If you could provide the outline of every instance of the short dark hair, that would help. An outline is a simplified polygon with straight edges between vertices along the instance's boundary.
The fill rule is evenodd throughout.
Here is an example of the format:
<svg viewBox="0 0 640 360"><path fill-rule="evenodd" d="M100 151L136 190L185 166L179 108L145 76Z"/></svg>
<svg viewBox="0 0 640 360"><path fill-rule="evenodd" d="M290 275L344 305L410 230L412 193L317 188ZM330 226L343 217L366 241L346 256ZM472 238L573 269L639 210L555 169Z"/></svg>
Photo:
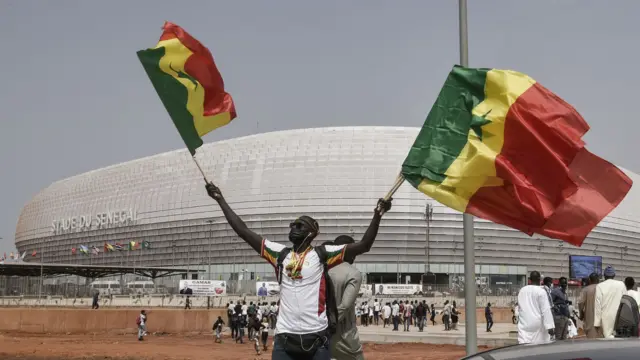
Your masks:
<svg viewBox="0 0 640 360"><path fill-rule="evenodd" d="M537 271L532 271L530 274L529 279L531 280L532 284L535 283L537 283L534 285L539 285L540 280L541 276L539 272Z"/></svg>
<svg viewBox="0 0 640 360"><path fill-rule="evenodd" d="M560 277L559 279L559 283L560 282L564 281L562 280L567 281L567 278L563 276L564 277Z"/></svg>
<svg viewBox="0 0 640 360"><path fill-rule="evenodd" d="M333 245L346 245L350 244L355 243L355 241L351 236L345 235L340 235L333 241Z"/></svg>
<svg viewBox="0 0 640 360"><path fill-rule="evenodd" d="M550 277L544 277L543 282L543 284L548 285L554 284L553 283L553 279Z"/></svg>
<svg viewBox="0 0 640 360"><path fill-rule="evenodd" d="M592 272L589 276L589 284L597 284L599 280L599 276L596 272Z"/></svg>
<svg viewBox="0 0 640 360"><path fill-rule="evenodd" d="M633 277L626 277L624 281L624 282L626 286L627 290L629 290L633 289L634 285L635 285L635 281Z"/></svg>

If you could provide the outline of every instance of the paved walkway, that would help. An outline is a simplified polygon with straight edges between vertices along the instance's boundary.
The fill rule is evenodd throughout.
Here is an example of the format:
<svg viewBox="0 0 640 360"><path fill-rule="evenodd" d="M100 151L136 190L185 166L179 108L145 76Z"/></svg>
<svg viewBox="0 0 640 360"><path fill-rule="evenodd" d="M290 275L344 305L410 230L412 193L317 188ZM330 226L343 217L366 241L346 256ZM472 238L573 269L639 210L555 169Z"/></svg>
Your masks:
<svg viewBox="0 0 640 360"><path fill-rule="evenodd" d="M409 332L403 332L401 326L399 331L392 331L392 327L374 326L363 327L359 325L359 331L361 342L382 343L414 343L465 345L465 324L459 324L458 330L444 331L444 326L438 323L435 327L431 326L425 327L424 331L420 332L412 326ZM515 344L517 343L517 338L515 333L516 329L515 325L506 323L494 324L491 334L486 332L486 326L484 323L477 326L478 346L500 347Z"/></svg>

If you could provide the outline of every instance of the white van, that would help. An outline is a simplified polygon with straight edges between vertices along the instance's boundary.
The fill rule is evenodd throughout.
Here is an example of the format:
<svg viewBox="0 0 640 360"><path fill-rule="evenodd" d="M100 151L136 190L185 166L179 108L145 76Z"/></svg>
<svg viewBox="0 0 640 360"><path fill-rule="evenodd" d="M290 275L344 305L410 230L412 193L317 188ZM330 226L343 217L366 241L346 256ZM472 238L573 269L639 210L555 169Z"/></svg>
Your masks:
<svg viewBox="0 0 640 360"><path fill-rule="evenodd" d="M92 292L96 290L102 295L121 295L122 291L119 281L107 280L99 280L91 283Z"/></svg>
<svg viewBox="0 0 640 360"><path fill-rule="evenodd" d="M153 281L133 281L126 284L128 294L151 294L155 292L155 286Z"/></svg>

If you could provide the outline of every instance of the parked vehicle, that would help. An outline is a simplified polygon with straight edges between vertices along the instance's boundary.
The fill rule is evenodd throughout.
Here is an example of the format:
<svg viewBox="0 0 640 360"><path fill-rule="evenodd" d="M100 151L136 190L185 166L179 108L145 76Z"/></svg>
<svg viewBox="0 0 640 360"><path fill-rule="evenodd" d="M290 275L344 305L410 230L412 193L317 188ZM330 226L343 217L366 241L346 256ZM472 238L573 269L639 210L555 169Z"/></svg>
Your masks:
<svg viewBox="0 0 640 360"><path fill-rule="evenodd" d="M601 360L626 360L637 359L640 352L640 339L636 338L617 338L615 339L600 339L590 340L584 339L557 341L553 343L541 345L515 345L486 351L461 359L464 360L557 360L578 359Z"/></svg>
<svg viewBox="0 0 640 360"><path fill-rule="evenodd" d="M92 292L96 290L99 291L100 295L118 295L122 294L121 286L119 281L107 280L98 280L91 283L90 287L91 287Z"/></svg>

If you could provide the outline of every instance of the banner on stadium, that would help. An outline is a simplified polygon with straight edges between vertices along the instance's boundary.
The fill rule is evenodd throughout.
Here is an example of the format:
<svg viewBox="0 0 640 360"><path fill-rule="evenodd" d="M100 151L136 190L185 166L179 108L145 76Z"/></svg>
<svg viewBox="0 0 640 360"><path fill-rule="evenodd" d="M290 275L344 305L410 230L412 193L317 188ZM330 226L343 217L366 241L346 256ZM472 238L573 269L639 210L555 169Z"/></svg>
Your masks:
<svg viewBox="0 0 640 360"><path fill-rule="evenodd" d="M417 293L421 291L421 285L417 284L375 284L374 287L375 291L375 295L412 295Z"/></svg>
<svg viewBox="0 0 640 360"><path fill-rule="evenodd" d="M226 285L227 285L225 281L211 280L179 280L179 293L184 295L203 296L223 296L227 294Z"/></svg>
<svg viewBox="0 0 640 360"><path fill-rule="evenodd" d="M359 291L358 296L363 297L368 297L372 296L372 288L373 284L362 284Z"/></svg>
<svg viewBox="0 0 640 360"><path fill-rule="evenodd" d="M257 296L278 296L280 293L280 287L278 283L279 282L273 282L257 281L256 284L256 292Z"/></svg>

